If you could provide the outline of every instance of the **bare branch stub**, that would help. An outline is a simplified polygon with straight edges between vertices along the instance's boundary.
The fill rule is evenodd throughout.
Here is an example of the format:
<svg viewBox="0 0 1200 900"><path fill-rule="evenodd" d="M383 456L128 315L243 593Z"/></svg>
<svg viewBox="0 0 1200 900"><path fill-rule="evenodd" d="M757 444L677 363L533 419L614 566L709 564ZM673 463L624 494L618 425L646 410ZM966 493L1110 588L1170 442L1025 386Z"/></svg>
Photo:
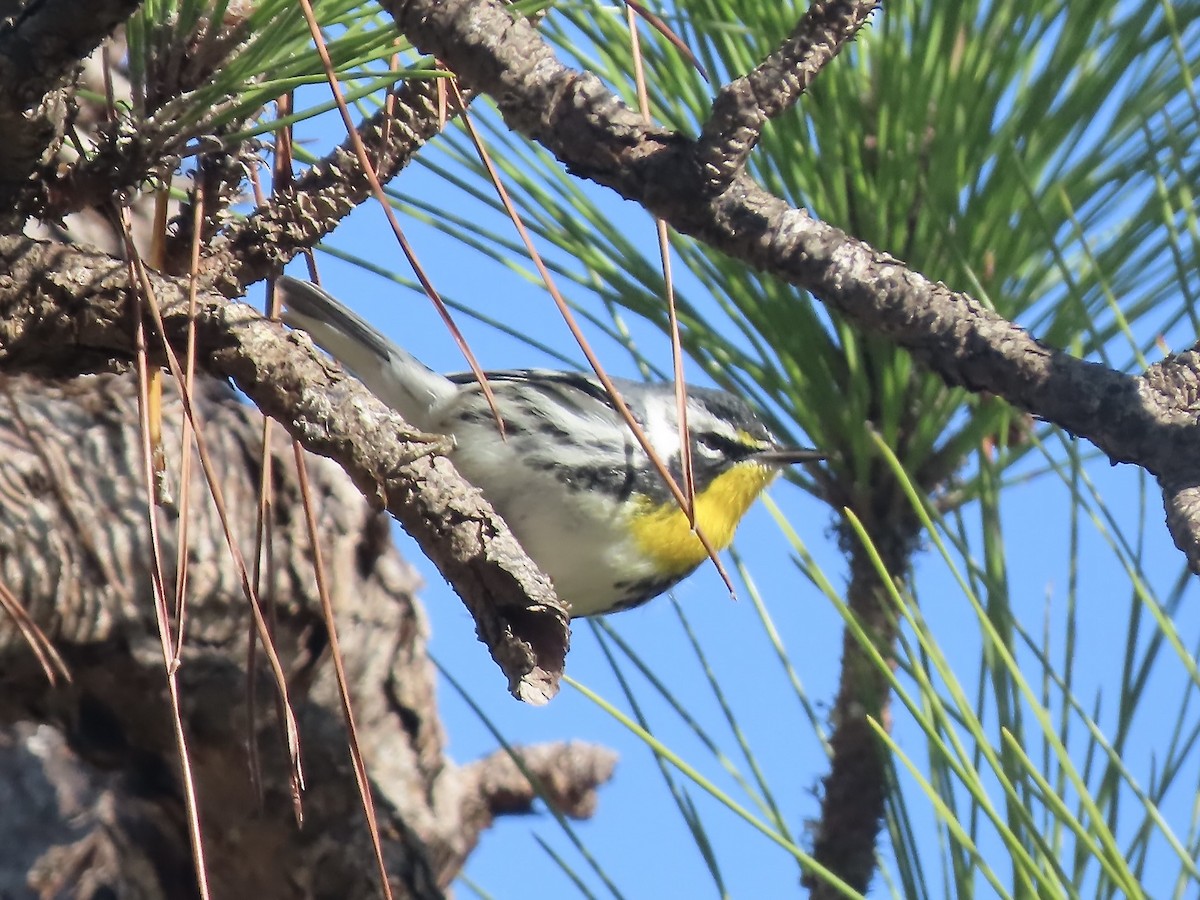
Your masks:
<svg viewBox="0 0 1200 900"><path fill-rule="evenodd" d="M716 194L725 189L743 168L750 153L760 140L763 128L767 122L793 106L823 68L862 27L879 4L876 0L816 0L783 44L752 71L721 87L694 149L694 157L707 191Z"/></svg>
<svg viewBox="0 0 1200 900"><path fill-rule="evenodd" d="M460 769L461 787L459 813L465 827L456 835L459 860L453 862L455 872L477 843L481 834L498 816L526 814L533 811L535 801L540 798L561 814L576 819L591 818L597 802L597 788L611 779L617 760L616 753L605 748L580 742L570 742L499 750ZM520 760L520 765L512 759L514 753Z"/></svg>

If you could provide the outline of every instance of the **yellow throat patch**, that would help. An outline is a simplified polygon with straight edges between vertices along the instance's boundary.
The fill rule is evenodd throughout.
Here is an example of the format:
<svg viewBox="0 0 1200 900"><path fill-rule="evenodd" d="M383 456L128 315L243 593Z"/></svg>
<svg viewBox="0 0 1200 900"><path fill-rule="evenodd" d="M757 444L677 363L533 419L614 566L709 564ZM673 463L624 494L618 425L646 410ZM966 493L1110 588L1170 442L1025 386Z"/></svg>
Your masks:
<svg viewBox="0 0 1200 900"><path fill-rule="evenodd" d="M732 541L737 525L756 498L778 474L778 470L751 461L741 463L718 476L695 498L696 524L716 549L724 549ZM643 496L629 526L640 549L656 562L662 574L671 576L687 573L708 557L703 545L691 527L686 516L673 499L657 506Z"/></svg>

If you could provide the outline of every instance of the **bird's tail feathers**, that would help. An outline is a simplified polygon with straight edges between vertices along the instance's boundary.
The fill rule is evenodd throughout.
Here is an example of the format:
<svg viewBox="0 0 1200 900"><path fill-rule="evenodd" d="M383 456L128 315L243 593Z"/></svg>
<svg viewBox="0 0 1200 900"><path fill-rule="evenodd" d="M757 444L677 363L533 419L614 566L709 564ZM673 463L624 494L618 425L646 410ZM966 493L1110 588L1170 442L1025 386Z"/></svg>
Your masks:
<svg viewBox="0 0 1200 900"><path fill-rule="evenodd" d="M276 289L283 306L282 319L288 325L305 330L314 341L351 371L378 397L418 427L426 427L429 410L458 391L458 387L443 376L432 371L409 353L396 345L358 315L317 285L282 275L276 282Z"/></svg>

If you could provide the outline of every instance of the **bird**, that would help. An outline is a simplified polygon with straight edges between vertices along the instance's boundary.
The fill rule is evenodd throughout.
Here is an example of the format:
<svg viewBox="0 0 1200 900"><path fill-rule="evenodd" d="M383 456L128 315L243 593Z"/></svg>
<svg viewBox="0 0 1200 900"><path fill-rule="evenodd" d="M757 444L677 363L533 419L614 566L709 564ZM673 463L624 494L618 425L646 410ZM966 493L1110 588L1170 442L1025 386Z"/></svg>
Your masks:
<svg viewBox="0 0 1200 900"><path fill-rule="evenodd" d="M484 373L495 402L494 412L473 373L444 375L434 372L316 284L282 275L275 283L285 324L301 329L414 428L454 439L450 457L459 472L483 493L533 561L548 576L572 618L602 615L639 606L673 587L709 557L703 542L600 381L588 373L539 369L513 369ZM722 390L688 386L686 416L693 474L695 523L715 549L725 549L749 507L786 466L826 459L820 450L782 445L746 400ZM613 378L613 383L644 434L678 484L684 483L675 385Z"/></svg>

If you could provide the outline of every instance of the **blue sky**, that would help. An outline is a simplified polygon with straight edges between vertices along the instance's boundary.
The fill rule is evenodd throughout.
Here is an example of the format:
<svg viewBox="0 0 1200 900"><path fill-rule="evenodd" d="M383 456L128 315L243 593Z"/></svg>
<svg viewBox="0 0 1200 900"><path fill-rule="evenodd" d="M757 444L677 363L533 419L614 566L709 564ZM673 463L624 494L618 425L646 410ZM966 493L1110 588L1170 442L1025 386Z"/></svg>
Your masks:
<svg viewBox="0 0 1200 900"><path fill-rule="evenodd" d="M433 627L432 651L511 743L581 739L616 748L622 757L614 781L603 789L594 820L574 826L580 838L626 897L719 895L645 744L570 687L544 709L512 701L462 605L415 546L397 530L398 544L427 581L421 596ZM819 743L747 597L732 602L712 567L706 566L674 591L792 829L804 846L806 822L817 814L816 788L826 768ZM736 545L764 598L810 701L826 711L836 689L842 622L827 600L798 572L788 541L761 503L747 516ZM1010 581L1018 620L1059 652L1065 645L1070 504L1062 481L1050 474L1012 487L1003 507ZM1076 634L1076 694L1090 703L1098 689L1113 697L1115 666L1124 650L1131 581L1109 552L1102 532L1086 522L1082 528ZM594 891L607 893L551 816L543 812L497 823L471 858L466 871L472 881L497 898L523 895L533 883L545 897L574 896L580 891L534 839L543 839L569 860ZM569 350L567 335L544 292L494 264L469 258L461 247L420 224L404 223L439 290L496 311L537 339ZM678 699L736 759L738 749L669 599L664 598L608 621L650 664ZM320 262L325 285L434 368L458 371L464 364L428 302L352 266L324 257ZM793 894L800 874L793 858L703 792L687 785L714 843L730 897ZM1122 523L1143 516L1146 567L1154 584L1163 591L1179 574L1183 559L1169 542L1154 485L1132 468L1097 460L1087 470ZM967 684L974 682L980 645L975 618L937 555L927 548L918 556L918 588L924 612ZM770 494L838 589L845 583L841 558L831 540L831 511L790 484L778 483ZM742 798L734 780L637 676L632 677L657 735L729 793ZM496 749L492 733L444 681L440 693L452 759L463 763ZM388 266L402 265L380 212L368 208L357 211L329 242ZM575 629L567 672L625 708L617 682L589 625L581 622ZM461 317L460 323L484 368L554 364L520 343ZM1148 724L1128 750L1143 774L1168 722L1155 723L1152 707ZM922 754L922 738L898 709L895 737L909 753ZM937 885L935 820L917 795L913 816L929 826L931 879ZM662 365L670 364L667 341L648 331L641 349ZM1184 803L1169 808L1179 835L1186 835L1192 810ZM1167 654L1163 684L1177 692L1179 664ZM1196 634L1197 616L1185 606L1182 635ZM613 374L634 374L621 354L613 352ZM654 240L650 224L632 214L629 222ZM992 840L993 863L1003 872L1003 850ZM415 170L405 175L405 189L426 175ZM1174 694L1165 709L1178 710Z"/></svg>
<svg viewBox="0 0 1200 900"><path fill-rule="evenodd" d="M1182 572L1183 560L1166 533L1160 497L1152 480L1135 469L1092 457L1085 469L1112 520L1073 518L1069 489L1035 451L1005 477L1022 477L1005 494L1001 515L1007 547L1006 573L1015 618L1063 669L1065 653L1073 646L1073 692L1109 735L1114 732L1132 615L1143 616L1134 645L1144 648L1156 632L1134 590L1138 576L1165 597ZM613 747L622 755L614 781L602 788L595 818L572 827L623 897L720 896L649 750L638 738L569 686L544 709L514 702L463 606L412 542L396 529L398 546L426 579L421 596L433 629L431 651L509 741L519 744L580 739ZM807 823L818 814L817 789L827 767L818 736L744 589L735 603L711 566L704 566L674 592L794 837L807 848ZM831 603L799 570L791 544L762 503L747 515L735 546L758 587L819 726L826 729L838 675L843 623ZM578 356L545 290L418 222L401 220L438 291L499 317L527 336ZM543 812L498 822L470 859L465 873L495 898L526 896L533 884L542 897L570 897L583 894L538 841L562 856L597 897L611 894L551 816ZM749 779L749 768L669 597L608 620ZM1176 726L1198 727L1185 655L1197 656L1200 613L1190 579L1174 622L1184 649L1162 651L1122 755L1141 789L1152 789ZM319 259L325 286L436 370L463 370L465 363L428 300L326 254ZM709 832L728 897L768 897L797 894L800 872L792 856L685 779L679 778ZM915 583L922 613L968 693L974 697L982 647L979 622L947 566L928 542L917 555ZM791 484L780 482L769 493L836 590L845 584L844 564L832 538L833 512ZM738 801L746 800L736 781L639 675L630 679L656 735ZM354 213L328 243L406 276L405 265L381 213L370 205ZM497 749L493 733L443 679L440 694L451 758L462 764ZM619 706L629 708L591 625L577 624L566 671ZM458 322L484 368L560 365L521 342L459 315ZM934 896L942 892L942 834L928 802L909 775L901 781L925 857L925 877ZM1181 841L1194 840L1200 761L1190 752L1160 812ZM475 210L425 171L414 166L396 182L403 190L465 217ZM597 189L594 194L616 222L654 248L653 225L639 209ZM1169 896L1179 864L1159 841L1146 868L1150 896ZM924 761L925 738L897 703L893 735L901 751ZM657 330L629 318L642 352L663 369L670 367L669 345ZM1113 824L1124 848L1144 819L1135 794L1128 790ZM1094 780L1099 766L1076 715L1067 741L1077 765ZM985 824L979 826L979 850L1003 879L1012 877L1006 851ZM624 349L588 332L613 375L637 376ZM1129 536L1142 569L1135 577L1112 552L1114 526ZM980 554L978 507L962 510L973 553ZM1021 670L1037 689L1043 674L1033 651L1021 651ZM1196 339L1184 323L1168 340L1178 349ZM1030 755L1042 754L1034 724L1027 723ZM1066 835L1053 844L1069 862L1073 841ZM985 779L992 802L1003 803L995 778ZM1052 456L1063 458L1059 437L1046 438ZM1070 806L1077 801L1068 785L1061 794ZM980 882L978 896L990 896L993 888ZM323 138L339 139L339 122ZM705 383L695 365L689 376Z"/></svg>

